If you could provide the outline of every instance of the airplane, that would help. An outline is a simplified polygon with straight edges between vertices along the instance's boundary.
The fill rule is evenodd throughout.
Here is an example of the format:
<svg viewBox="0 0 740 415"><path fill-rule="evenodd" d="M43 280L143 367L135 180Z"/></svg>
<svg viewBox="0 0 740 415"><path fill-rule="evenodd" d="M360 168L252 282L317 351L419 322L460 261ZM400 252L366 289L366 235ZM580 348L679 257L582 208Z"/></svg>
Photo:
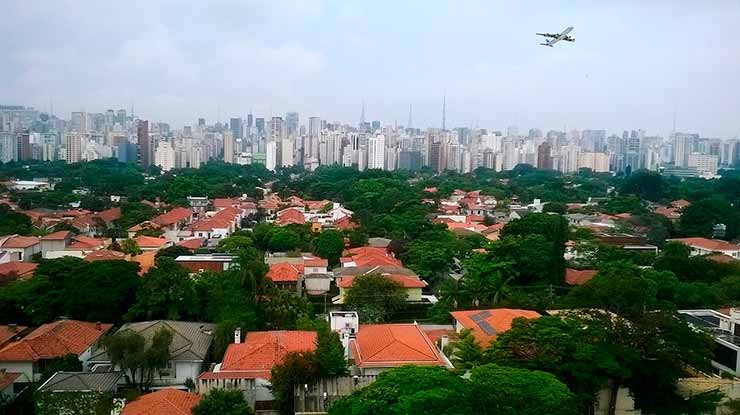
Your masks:
<svg viewBox="0 0 740 415"><path fill-rule="evenodd" d="M536 33L536 35L543 36L551 39L545 43L541 43L540 45L552 47L556 43L562 40L563 41L575 42L575 38L567 35L573 30L572 26L565 29L562 33L558 34L544 33Z"/></svg>

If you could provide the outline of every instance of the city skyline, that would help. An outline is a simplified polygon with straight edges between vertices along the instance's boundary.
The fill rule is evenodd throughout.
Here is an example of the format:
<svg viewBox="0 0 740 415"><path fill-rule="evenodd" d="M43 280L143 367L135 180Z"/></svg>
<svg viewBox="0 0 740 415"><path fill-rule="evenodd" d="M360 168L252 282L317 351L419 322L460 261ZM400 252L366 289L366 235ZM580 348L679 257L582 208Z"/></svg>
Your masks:
<svg viewBox="0 0 740 415"><path fill-rule="evenodd" d="M124 7L75 2L56 9L40 2L11 1L0 41L10 64L0 69L6 84L4 102L27 105L61 114L77 111L103 111L116 102L115 108L132 108L145 119L172 122L174 126L193 125L197 117L216 118L245 117L251 110L268 118L291 111L354 124L358 121L364 101L367 119L405 125L411 104L415 126L441 127L443 95L447 106L447 126L502 128L510 125L547 130L603 128L613 133L635 125L665 137L671 132L675 113L678 131L699 132L708 137L733 138L740 133L736 120L740 105L733 86L740 84L740 54L736 43L726 41L740 15L740 5L727 1L714 2L711 8L687 2L622 2L598 8L585 2L550 2L533 5L470 3L463 8L450 4L413 2L384 8L349 2L219 2L214 6L190 5L186 8L166 2ZM576 43L552 50L539 47L533 32L557 30L568 25L575 26Z"/></svg>

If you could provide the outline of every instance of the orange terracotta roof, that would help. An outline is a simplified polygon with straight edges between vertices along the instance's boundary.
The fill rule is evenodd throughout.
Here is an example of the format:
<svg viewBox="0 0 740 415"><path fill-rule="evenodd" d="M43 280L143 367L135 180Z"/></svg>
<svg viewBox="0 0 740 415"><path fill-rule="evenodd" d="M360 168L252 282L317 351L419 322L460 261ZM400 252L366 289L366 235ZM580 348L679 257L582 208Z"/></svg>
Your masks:
<svg viewBox="0 0 740 415"><path fill-rule="evenodd" d="M204 239L202 238L191 238L193 239L189 239L178 242L177 246L180 246L193 250L197 249L203 246Z"/></svg>
<svg viewBox="0 0 740 415"><path fill-rule="evenodd" d="M211 231L215 229L227 229L231 227L232 223L231 221L216 218L213 218L201 221L200 221L192 225L190 229L194 231Z"/></svg>
<svg viewBox="0 0 740 415"><path fill-rule="evenodd" d="M0 264L0 283L17 279L26 279L32 277L34 272L38 265L38 264L33 263L13 261L11 262Z"/></svg>
<svg viewBox="0 0 740 415"><path fill-rule="evenodd" d="M96 250L98 251L93 251L85 255L84 259L90 262L106 260L126 260L127 255L119 251L107 250Z"/></svg>
<svg viewBox="0 0 740 415"><path fill-rule="evenodd" d="M427 286L425 282L416 277L406 275L396 274L383 274L382 276L394 281L398 283L407 289L414 288L423 288ZM348 288L352 286L355 276L347 276L342 278L339 284L339 287L344 288Z"/></svg>
<svg viewBox="0 0 740 415"><path fill-rule="evenodd" d="M113 208L109 209L99 212L96 214L102 221L106 223L110 223L119 220L121 216L121 210L118 206Z"/></svg>
<svg viewBox="0 0 740 415"><path fill-rule="evenodd" d="M496 338L498 334L510 329L513 320L517 318L522 318L533 319L542 316L535 311L528 310L500 308L501 309L456 311L450 314L465 328L472 330L474 336L479 343L485 347Z"/></svg>
<svg viewBox="0 0 740 415"><path fill-rule="evenodd" d="M322 209L328 204L332 203L332 201L328 200L317 200L315 201L305 201L305 205L308 207L310 211L318 211Z"/></svg>
<svg viewBox="0 0 740 415"><path fill-rule="evenodd" d="M139 275L143 275L155 265L155 259L157 251L148 251L136 256L131 259L139 264L140 268Z"/></svg>
<svg viewBox="0 0 740 415"><path fill-rule="evenodd" d="M445 362L434 344L417 324L375 324L360 326L355 339L351 341L351 350L355 361L355 365L361 368L374 367L394 367L411 364L429 366L445 366Z"/></svg>
<svg viewBox="0 0 740 415"><path fill-rule="evenodd" d="M669 219L677 219L681 217L681 213L679 212L675 209L661 206L662 207L657 207L654 211L654 213L658 214L665 217Z"/></svg>
<svg viewBox="0 0 740 415"><path fill-rule="evenodd" d="M29 327L25 326L17 326L13 329L7 325L0 325L0 345L1 345L10 340L17 335L21 333Z"/></svg>
<svg viewBox="0 0 740 415"><path fill-rule="evenodd" d="M135 225L127 229L128 232L138 232L144 230L150 229L153 230L157 230L161 228L162 227L158 224L150 221L145 221L143 222Z"/></svg>
<svg viewBox="0 0 740 415"><path fill-rule="evenodd" d="M2 248L10 248L23 249L28 248L39 243L39 238L35 237L17 236L8 238L2 245Z"/></svg>
<svg viewBox="0 0 740 415"><path fill-rule="evenodd" d="M283 362L286 354L292 352L315 351L317 334L310 331L265 331L263 332L249 332L243 343L229 345L224 356L221 370L225 372L240 372L244 375L248 374L260 378L269 379L271 370L275 365Z"/></svg>
<svg viewBox="0 0 740 415"><path fill-rule="evenodd" d="M582 285L586 283L592 279L598 272L597 270L578 270L570 268L566 268L566 283L570 285Z"/></svg>
<svg viewBox="0 0 740 415"><path fill-rule="evenodd" d="M336 221L334 225L338 230L352 230L358 228L359 225L353 221L351 217L347 216L345 216Z"/></svg>
<svg viewBox="0 0 740 415"><path fill-rule="evenodd" d="M134 239L141 248L160 248L166 245L169 241L165 238L161 238L148 236L144 235L140 235Z"/></svg>
<svg viewBox="0 0 740 415"><path fill-rule="evenodd" d="M185 221L190 219L192 215L192 211L186 208L178 207L167 212L152 219L152 222L156 223L163 226L168 226L176 224L180 222Z"/></svg>
<svg viewBox="0 0 740 415"><path fill-rule="evenodd" d="M213 206L218 209L221 209L234 206L235 205L240 205L240 203L239 199L223 198L215 198L213 202Z"/></svg>
<svg viewBox="0 0 740 415"><path fill-rule="evenodd" d="M689 238L683 238L671 239L668 241L673 241L681 243L688 246L697 247L705 250L722 252L725 251L740 251L740 245L736 245L722 240L710 239L699 237L691 237Z"/></svg>
<svg viewBox="0 0 740 415"><path fill-rule="evenodd" d="M670 202L670 205L676 208L681 209L685 208L691 205L692 204L688 201L683 199L681 199Z"/></svg>
<svg viewBox="0 0 740 415"><path fill-rule="evenodd" d="M20 340L9 344L0 350L0 361L37 361L41 359L50 359L70 354L80 355L91 346L106 332L111 328L113 324L101 324L99 329L95 323L72 320L60 320L55 322L42 325Z"/></svg>
<svg viewBox="0 0 740 415"><path fill-rule="evenodd" d="M266 275L267 278L274 282L297 282L300 276L303 272L303 264L277 263L270 265L268 273Z"/></svg>
<svg viewBox="0 0 740 415"><path fill-rule="evenodd" d="M316 258L310 257L312 258L304 258L304 262L303 264L304 266L313 267L327 267L328 265L328 260L321 258Z"/></svg>
<svg viewBox="0 0 740 415"><path fill-rule="evenodd" d="M276 221L279 225L296 224L305 224L305 217L303 213L297 209L293 208L289 208L282 211L278 212Z"/></svg>
<svg viewBox="0 0 740 415"><path fill-rule="evenodd" d="M450 341L454 341L458 339L458 335L456 331L451 329L422 329L427 336L435 345L437 341L441 339L442 336L448 336Z"/></svg>
<svg viewBox="0 0 740 415"><path fill-rule="evenodd" d="M84 236L76 236L68 248L77 249L92 249L104 247L106 243L106 239L102 239Z"/></svg>
<svg viewBox="0 0 740 415"><path fill-rule="evenodd" d="M192 414L193 407L197 405L201 398L199 395L190 393L183 391L170 388L143 395L125 405L121 412L121 415L187 415Z"/></svg>
<svg viewBox="0 0 740 415"><path fill-rule="evenodd" d="M715 262L720 263L736 263L739 261L728 255L720 254L715 254L713 255L708 255L706 258Z"/></svg>
<svg viewBox="0 0 740 415"><path fill-rule="evenodd" d="M58 231L53 233L52 233L42 237L41 239L44 240L64 240L70 237L72 232L68 231Z"/></svg>
<svg viewBox="0 0 740 415"><path fill-rule="evenodd" d="M21 373L9 372L5 372L4 374L0 374L0 393L14 383L16 379L18 379L21 375Z"/></svg>
<svg viewBox="0 0 740 415"><path fill-rule="evenodd" d="M427 187L423 189L424 192L431 193L435 193L439 190L438 189L437 187Z"/></svg>

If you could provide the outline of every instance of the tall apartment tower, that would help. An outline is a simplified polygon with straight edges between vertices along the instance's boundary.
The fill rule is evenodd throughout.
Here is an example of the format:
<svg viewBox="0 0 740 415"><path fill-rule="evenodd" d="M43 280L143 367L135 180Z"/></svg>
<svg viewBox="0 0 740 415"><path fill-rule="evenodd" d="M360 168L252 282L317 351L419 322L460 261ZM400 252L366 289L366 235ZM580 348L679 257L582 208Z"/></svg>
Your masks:
<svg viewBox="0 0 740 415"><path fill-rule="evenodd" d="M138 159L138 164L144 168L151 166L153 161L153 150L149 134L149 122L147 121L140 120L137 125Z"/></svg>

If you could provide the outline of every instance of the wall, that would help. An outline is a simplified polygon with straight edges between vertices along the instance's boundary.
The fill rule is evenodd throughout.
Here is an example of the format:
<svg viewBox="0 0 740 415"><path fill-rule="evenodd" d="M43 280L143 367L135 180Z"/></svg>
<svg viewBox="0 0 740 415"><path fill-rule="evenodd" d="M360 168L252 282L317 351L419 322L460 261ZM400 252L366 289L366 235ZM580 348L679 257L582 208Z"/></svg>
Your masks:
<svg viewBox="0 0 740 415"><path fill-rule="evenodd" d="M309 387L307 392L302 385L295 389L295 412L310 412L321 411L326 410L322 393L326 392L328 400L326 407L330 407L331 403L341 398L350 394L354 391L370 384L376 380L377 376L360 376L356 378L348 376L328 379L323 379L315 385Z"/></svg>
<svg viewBox="0 0 740 415"><path fill-rule="evenodd" d="M15 373L23 373L27 379L34 379L33 376L33 362L0 362L0 368L4 369L8 372Z"/></svg>

